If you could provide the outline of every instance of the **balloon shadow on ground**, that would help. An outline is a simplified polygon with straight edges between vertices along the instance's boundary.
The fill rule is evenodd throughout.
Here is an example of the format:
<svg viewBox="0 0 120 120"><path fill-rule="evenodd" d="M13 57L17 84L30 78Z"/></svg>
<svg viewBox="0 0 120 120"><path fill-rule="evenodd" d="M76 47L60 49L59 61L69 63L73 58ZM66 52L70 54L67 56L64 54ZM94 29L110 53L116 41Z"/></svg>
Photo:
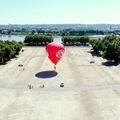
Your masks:
<svg viewBox="0 0 120 120"><path fill-rule="evenodd" d="M54 71L43 71L35 74L36 77L39 78L48 78L55 77L58 73L57 72L53 70Z"/></svg>

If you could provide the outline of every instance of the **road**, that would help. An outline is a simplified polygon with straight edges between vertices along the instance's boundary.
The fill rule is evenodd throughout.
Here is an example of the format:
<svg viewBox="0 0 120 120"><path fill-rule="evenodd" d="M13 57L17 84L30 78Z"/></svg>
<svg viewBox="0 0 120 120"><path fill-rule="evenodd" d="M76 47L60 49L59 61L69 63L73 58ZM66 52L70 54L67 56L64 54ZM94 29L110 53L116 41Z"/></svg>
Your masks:
<svg viewBox="0 0 120 120"><path fill-rule="evenodd" d="M105 64L107 62L100 57L92 56L90 52L91 47L67 47L64 55L62 59L57 66L57 73L53 71L53 65L47 57L44 47L25 47L24 49L25 51L18 56L14 59L13 59L5 65L0 65L0 120L120 120L120 78L119 80L120 72L120 65L117 66ZM60 88L59 86L61 81L64 81L66 87ZM29 89L28 86L29 84L33 85L33 89ZM23 67L18 67L19 64L23 64ZM44 84L44 88L39 87Z"/></svg>

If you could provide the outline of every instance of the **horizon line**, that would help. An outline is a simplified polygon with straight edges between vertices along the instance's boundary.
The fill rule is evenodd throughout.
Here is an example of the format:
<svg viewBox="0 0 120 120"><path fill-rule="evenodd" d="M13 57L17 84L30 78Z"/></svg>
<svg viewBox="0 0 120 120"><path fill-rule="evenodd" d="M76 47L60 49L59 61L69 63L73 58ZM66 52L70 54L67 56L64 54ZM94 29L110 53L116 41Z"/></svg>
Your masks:
<svg viewBox="0 0 120 120"><path fill-rule="evenodd" d="M9 23L10 24L0 24L1 25L120 25L120 23L28 23L30 24L26 23L17 23L13 24Z"/></svg>

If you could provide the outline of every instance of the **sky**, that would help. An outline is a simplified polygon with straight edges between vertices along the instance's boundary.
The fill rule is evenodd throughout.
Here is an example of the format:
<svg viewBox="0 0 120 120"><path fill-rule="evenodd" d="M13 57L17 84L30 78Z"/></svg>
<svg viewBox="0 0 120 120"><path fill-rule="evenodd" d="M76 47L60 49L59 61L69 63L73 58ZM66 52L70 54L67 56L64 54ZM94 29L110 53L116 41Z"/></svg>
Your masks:
<svg viewBox="0 0 120 120"><path fill-rule="evenodd" d="M0 0L0 24L120 24L120 0Z"/></svg>

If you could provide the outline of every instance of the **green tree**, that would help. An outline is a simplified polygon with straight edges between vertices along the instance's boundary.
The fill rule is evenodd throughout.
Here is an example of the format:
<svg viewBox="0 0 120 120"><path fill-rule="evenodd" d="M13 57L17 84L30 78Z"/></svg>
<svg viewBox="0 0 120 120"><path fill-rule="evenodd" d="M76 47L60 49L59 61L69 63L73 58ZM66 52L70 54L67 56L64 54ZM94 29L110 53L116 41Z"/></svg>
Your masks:
<svg viewBox="0 0 120 120"><path fill-rule="evenodd" d="M104 52L103 53L103 57L107 59L108 60L116 62L119 62L120 60L120 46L114 42L113 43L109 43Z"/></svg>
<svg viewBox="0 0 120 120"><path fill-rule="evenodd" d="M111 35L113 36L107 36L101 40L102 39L98 40L91 40L90 43L92 45L92 49L97 53L102 55L102 57L110 61L119 62L120 60L120 37L115 36Z"/></svg>

